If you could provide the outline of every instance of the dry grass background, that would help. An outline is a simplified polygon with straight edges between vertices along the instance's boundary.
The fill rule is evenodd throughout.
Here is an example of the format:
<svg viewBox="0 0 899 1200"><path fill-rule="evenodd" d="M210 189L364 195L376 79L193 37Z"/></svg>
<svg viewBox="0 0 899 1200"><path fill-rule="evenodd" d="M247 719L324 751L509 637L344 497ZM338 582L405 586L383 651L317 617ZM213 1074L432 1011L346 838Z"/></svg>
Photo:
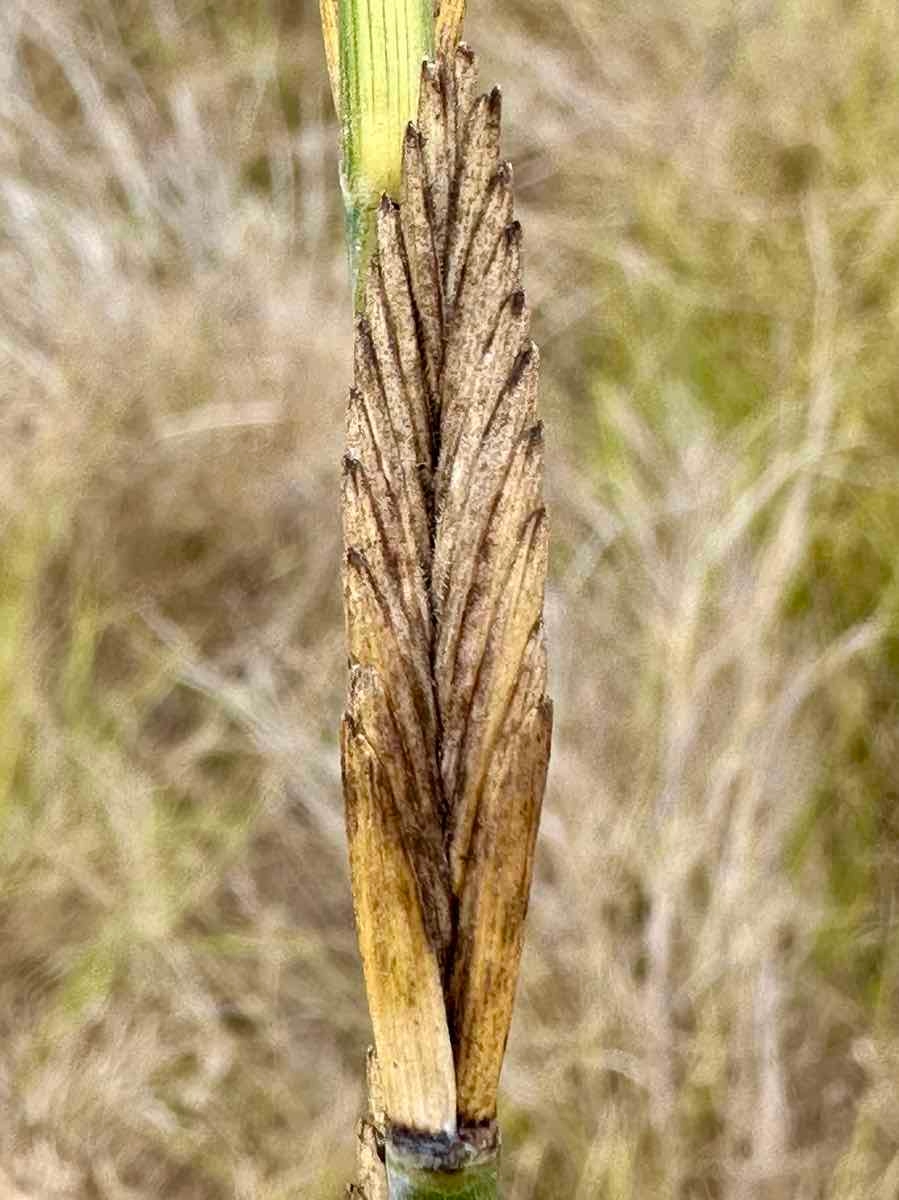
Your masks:
<svg viewBox="0 0 899 1200"><path fill-rule="evenodd" d="M543 347L554 555L548 605L557 730L520 999L504 1080L506 1195L562 1200L895 1200L899 1193L899 353L899 16L889 0L701 0L677 7L660 0L502 0L473 6L468 25L486 81L503 81L537 335ZM300 0L6 0L0 12L0 1193L11 1200L264 1200L337 1195L348 1176L367 1027L346 878L336 740L345 679L339 591L338 473L350 330L332 118L314 5Z"/></svg>

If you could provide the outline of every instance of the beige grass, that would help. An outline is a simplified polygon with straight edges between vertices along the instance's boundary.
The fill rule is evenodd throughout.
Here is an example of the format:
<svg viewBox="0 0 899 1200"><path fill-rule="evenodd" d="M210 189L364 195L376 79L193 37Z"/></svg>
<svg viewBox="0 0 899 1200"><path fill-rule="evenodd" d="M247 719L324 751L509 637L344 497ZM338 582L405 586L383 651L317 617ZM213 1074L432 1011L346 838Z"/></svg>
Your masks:
<svg viewBox="0 0 899 1200"><path fill-rule="evenodd" d="M469 17L484 79L506 82L507 153L514 159L535 336L543 348L549 498L556 547L547 602L557 728L519 1001L504 1078L507 1196L590 1200L894 1200L899 1184L896 856L897 672L899 195L895 170L897 21L892 4L601 4L564 0L533 8L508 0ZM0 11L0 825L0 1193L37 1200L335 1196L349 1175L367 1024L349 905L335 741L345 681L339 597L338 473L351 335L331 109L314 7L267 2L9 0Z"/></svg>

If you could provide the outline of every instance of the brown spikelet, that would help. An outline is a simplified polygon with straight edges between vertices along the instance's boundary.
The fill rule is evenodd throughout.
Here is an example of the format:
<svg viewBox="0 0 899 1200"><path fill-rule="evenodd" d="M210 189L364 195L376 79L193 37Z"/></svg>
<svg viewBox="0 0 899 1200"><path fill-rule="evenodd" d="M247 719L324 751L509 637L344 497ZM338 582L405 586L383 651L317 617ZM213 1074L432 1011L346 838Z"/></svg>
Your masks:
<svg viewBox="0 0 899 1200"><path fill-rule="evenodd" d="M376 249L368 268L355 342L355 382L349 398L344 476L345 602L352 678L342 744L355 906L388 1122L432 1133L494 1119L499 1076L511 1017L552 728L542 618L548 528L542 499L543 435L537 414L539 355L529 336L529 316L521 279L521 229L513 219L511 169L499 159L501 103L498 91L477 97L474 55L461 46L423 68L418 123L405 133L400 204L384 198L378 211Z"/></svg>

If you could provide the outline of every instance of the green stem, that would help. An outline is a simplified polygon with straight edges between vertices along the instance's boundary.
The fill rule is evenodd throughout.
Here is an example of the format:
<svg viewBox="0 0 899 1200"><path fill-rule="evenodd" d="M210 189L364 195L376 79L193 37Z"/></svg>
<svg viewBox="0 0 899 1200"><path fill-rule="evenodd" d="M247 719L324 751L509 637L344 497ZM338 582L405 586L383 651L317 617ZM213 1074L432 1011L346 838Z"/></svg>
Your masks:
<svg viewBox="0 0 899 1200"><path fill-rule="evenodd" d="M342 127L342 157L341 176L345 206L349 257L358 301L358 284L370 251L375 209L384 191L397 198L400 186L403 138L407 124L416 118L422 61L433 55L434 37L431 0L339 0L340 112Z"/></svg>
<svg viewBox="0 0 899 1200"><path fill-rule="evenodd" d="M466 1152L462 1162L452 1163L453 1153L442 1153L436 1156L430 1147L420 1149L406 1144L399 1146L388 1137L386 1148L386 1161L389 1195L389 1200L498 1200L498 1151L495 1147L485 1150ZM457 1143L453 1151L460 1149Z"/></svg>

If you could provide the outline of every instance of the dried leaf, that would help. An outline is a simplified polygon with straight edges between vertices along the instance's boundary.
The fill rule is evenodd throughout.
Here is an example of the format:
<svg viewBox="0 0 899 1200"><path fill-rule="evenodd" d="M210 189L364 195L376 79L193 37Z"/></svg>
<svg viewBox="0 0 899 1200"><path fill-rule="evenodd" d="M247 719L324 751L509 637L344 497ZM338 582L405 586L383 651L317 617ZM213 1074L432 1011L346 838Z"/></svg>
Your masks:
<svg viewBox="0 0 899 1200"><path fill-rule="evenodd" d="M402 750L403 761L410 778L409 795L414 798L416 813L429 814L428 818L415 816L413 822L416 826L427 820L437 822L441 819L440 784L434 754L436 736L432 693L424 679L424 666L410 641L404 637L403 627L374 578L370 566L360 552L350 549L347 554L344 576L345 604L348 612L354 615L349 627L349 650L353 663L374 668L381 683ZM351 700L355 674L351 673Z"/></svg>
<svg viewBox="0 0 899 1200"><path fill-rule="evenodd" d="M393 798L397 827L409 862L413 864L419 887L419 904L430 942L442 972L451 936L450 896L441 817L433 803L433 791L417 775L390 707L387 693L379 673L374 669L356 666L351 671L348 710L352 715L354 728L376 755Z"/></svg>
<svg viewBox="0 0 899 1200"><path fill-rule="evenodd" d="M452 1036L456 1057L458 1113L468 1122L477 1122L495 1117L497 1088L512 1014L533 865L534 848L548 760L551 728L551 706L542 701L519 726L508 730L481 799L472 844L471 864L463 886L449 1000Z"/></svg>
<svg viewBox="0 0 899 1200"><path fill-rule="evenodd" d="M423 921L418 877L404 849L395 797L379 759L349 711L343 726L343 771L351 873L358 937L381 1074L385 1108L391 1122L411 1128L452 1133L456 1126L454 1069L439 966Z"/></svg>

